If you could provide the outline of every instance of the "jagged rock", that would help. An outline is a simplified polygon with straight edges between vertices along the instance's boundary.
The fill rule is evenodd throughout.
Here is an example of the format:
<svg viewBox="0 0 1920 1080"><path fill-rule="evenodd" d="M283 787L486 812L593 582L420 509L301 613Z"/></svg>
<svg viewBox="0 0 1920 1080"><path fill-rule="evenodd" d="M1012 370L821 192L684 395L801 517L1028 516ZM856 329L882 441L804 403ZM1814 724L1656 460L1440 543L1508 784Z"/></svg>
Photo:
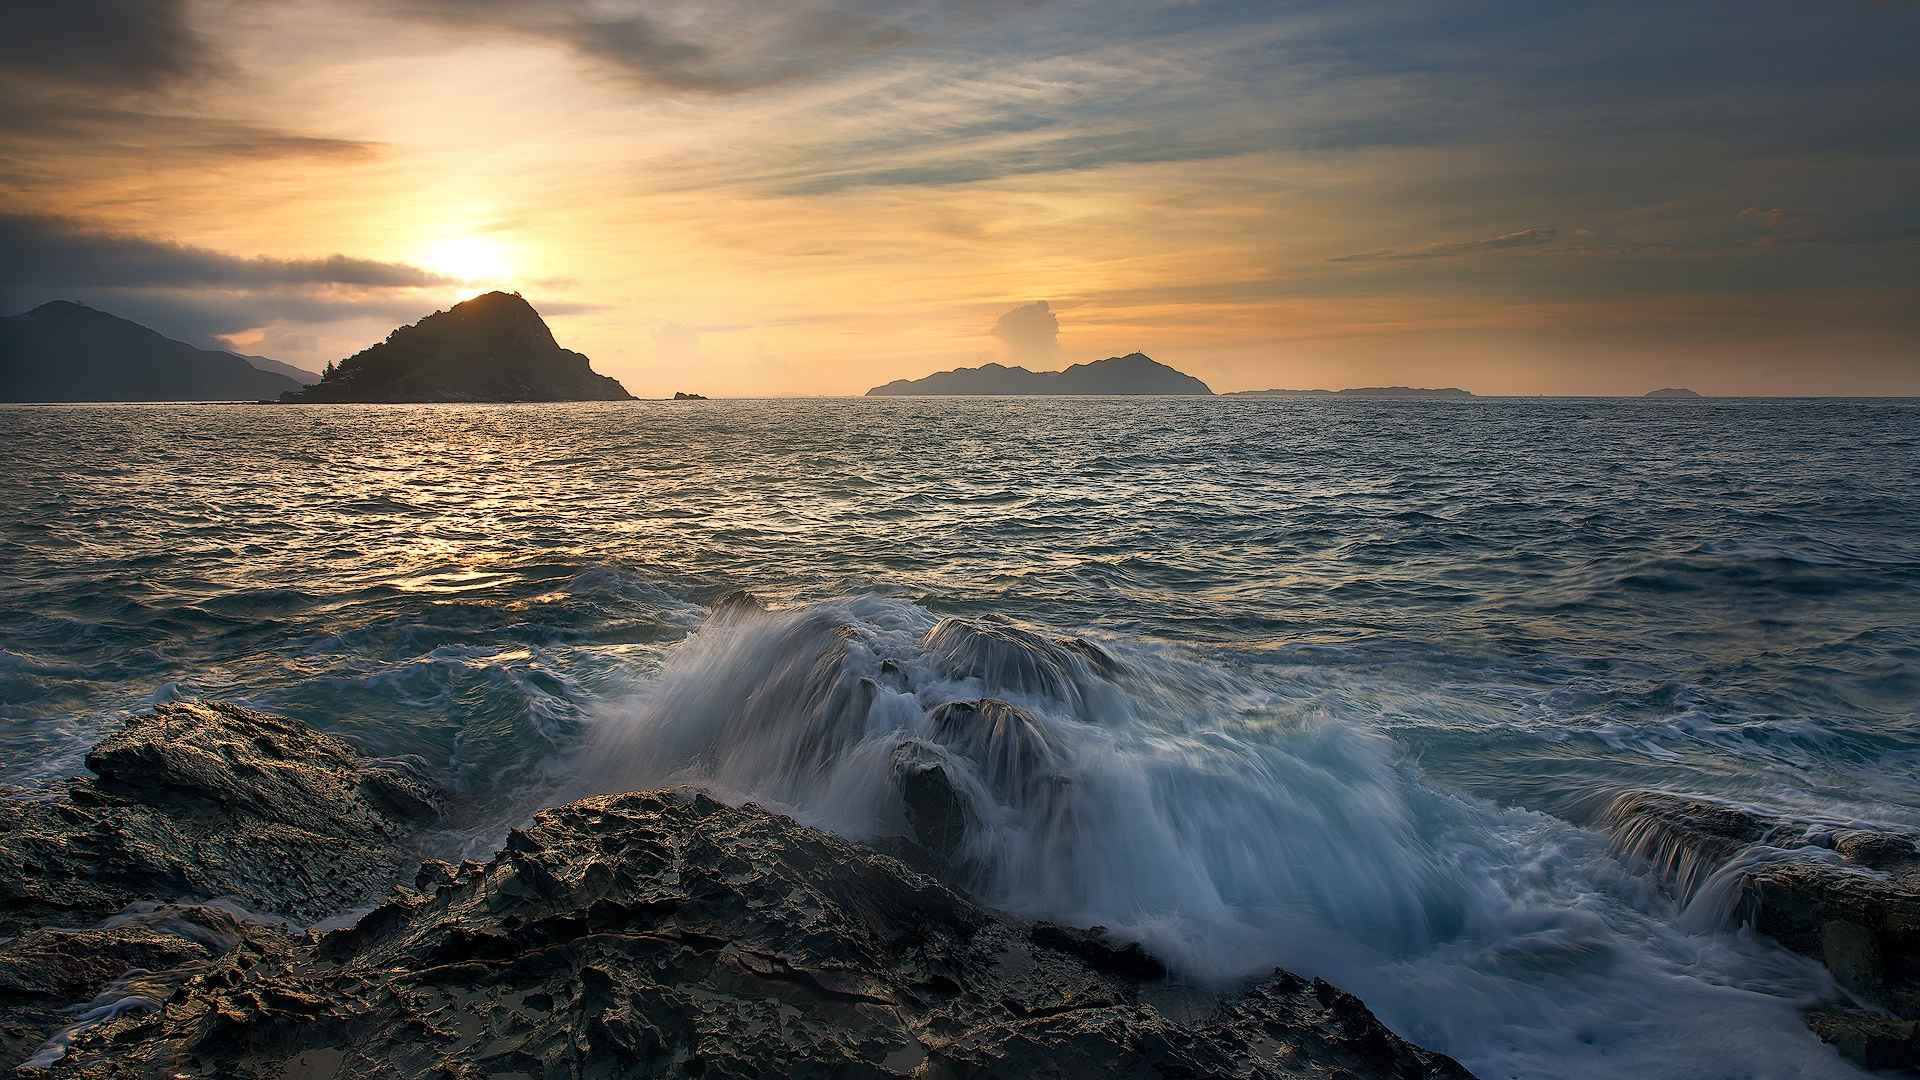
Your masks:
<svg viewBox="0 0 1920 1080"><path fill-rule="evenodd" d="M100 744L86 759L98 778L73 780L63 795L52 800L12 800L0 825L0 935L46 924L88 926L138 900L165 901L231 897L251 909L309 920L332 914L375 897L419 858L409 843L412 833L437 819L442 794L408 766L363 759L344 742L292 720L225 703L174 702L158 706Z"/></svg>
<svg viewBox="0 0 1920 1080"><path fill-rule="evenodd" d="M701 401L708 400L707 396L697 393L679 392L675 392L671 400L678 401Z"/></svg>
<svg viewBox="0 0 1920 1080"><path fill-rule="evenodd" d="M752 806L732 808L690 791L599 796L543 813L486 865L468 874L431 873L432 893L405 891L353 927L306 946L285 939L250 947L190 978L163 1011L115 1017L74 1034L63 1074L83 1078L191 1075L389 1077L442 1076L959 1077L1466 1077L1457 1063L1399 1040L1348 994L1280 972L1240 992L1215 995L1167 986L1123 946L1089 954L1086 937L1062 931L1064 947L1038 943L1032 926L985 910L897 860Z"/></svg>
<svg viewBox="0 0 1920 1080"><path fill-rule="evenodd" d="M61 1055L57 1046L48 1051L49 1041L96 1009L157 1009L179 983L238 944L246 935L263 933L260 927L247 927L223 912L204 908L181 909L149 904L148 909L117 918L107 926L84 930L39 928L0 943L0 1062L9 1067L36 1057L47 1063Z"/></svg>

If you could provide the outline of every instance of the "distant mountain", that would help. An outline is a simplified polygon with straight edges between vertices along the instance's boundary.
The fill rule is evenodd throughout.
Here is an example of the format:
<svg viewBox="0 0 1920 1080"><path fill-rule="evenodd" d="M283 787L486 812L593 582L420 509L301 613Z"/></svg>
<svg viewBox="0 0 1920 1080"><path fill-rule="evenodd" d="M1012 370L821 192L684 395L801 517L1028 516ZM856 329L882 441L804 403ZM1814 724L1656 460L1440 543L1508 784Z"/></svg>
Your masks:
<svg viewBox="0 0 1920 1080"><path fill-rule="evenodd" d="M1279 397L1316 396L1416 398L1470 398L1474 396L1471 392L1458 388L1420 388L1400 386L1348 388L1336 391L1317 389L1276 389L1233 392L1227 396Z"/></svg>
<svg viewBox="0 0 1920 1080"><path fill-rule="evenodd" d="M272 399L300 385L283 374L259 370L238 354L200 348L166 337L140 324L70 301L53 301L20 315L0 318L0 400L17 402L251 400Z"/></svg>
<svg viewBox="0 0 1920 1080"><path fill-rule="evenodd" d="M1072 366L1060 372L1038 372L996 364L941 372L916 380L897 380L869 390L866 396L1023 395L1160 395L1209 396L1213 392L1204 382L1138 353Z"/></svg>
<svg viewBox="0 0 1920 1080"><path fill-rule="evenodd" d="M322 374L292 364L257 355L240 354L247 362L259 370L272 372L284 375L303 385L308 385L320 381Z"/></svg>
<svg viewBox="0 0 1920 1080"><path fill-rule="evenodd" d="M519 295L495 291L478 296L392 332L385 341L340 362L319 383L284 396L290 402L490 402L632 400L617 380L592 372L587 356L560 347L534 308Z"/></svg>
<svg viewBox="0 0 1920 1080"><path fill-rule="evenodd" d="M1700 398L1700 394L1688 388L1662 388L1647 392L1643 397L1652 398Z"/></svg>

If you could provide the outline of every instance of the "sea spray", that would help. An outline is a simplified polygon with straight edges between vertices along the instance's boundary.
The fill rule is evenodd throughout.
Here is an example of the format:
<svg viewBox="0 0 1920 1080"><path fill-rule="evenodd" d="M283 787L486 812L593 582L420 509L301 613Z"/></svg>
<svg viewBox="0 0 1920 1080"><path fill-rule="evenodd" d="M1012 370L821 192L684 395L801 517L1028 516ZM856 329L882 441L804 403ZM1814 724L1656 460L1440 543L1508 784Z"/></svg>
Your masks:
<svg viewBox="0 0 1920 1080"><path fill-rule="evenodd" d="M954 866L983 900L1020 914L1109 927L1167 958L1179 978L1216 985L1278 965L1330 978L1360 994L1404 1034L1456 1054L1487 1076L1807 1076L1851 1073L1795 1021L1793 1008L1832 991L1819 967L1749 936L1681 923L1674 900L1610 856L1605 838L1540 814L1502 809L1428 789L1389 739L1341 715L1285 716L1229 667L1162 647L1074 639L993 621L944 620L902 600L865 596L767 613L734 608L689 638L645 691L601 707L572 787L583 792L692 781L857 838L911 833L899 778L902 746L939 763L968 814ZM956 728L955 709L992 724L990 730Z"/></svg>

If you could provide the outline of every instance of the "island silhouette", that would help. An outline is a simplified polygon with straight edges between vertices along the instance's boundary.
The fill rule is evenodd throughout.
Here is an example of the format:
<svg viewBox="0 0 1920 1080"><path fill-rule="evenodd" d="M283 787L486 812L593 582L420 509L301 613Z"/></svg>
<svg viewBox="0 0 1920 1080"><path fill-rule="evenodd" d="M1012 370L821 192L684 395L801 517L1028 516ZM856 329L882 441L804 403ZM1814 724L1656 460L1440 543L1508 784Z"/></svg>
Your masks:
<svg viewBox="0 0 1920 1080"><path fill-rule="evenodd" d="M165 336L145 326L76 302L58 299L21 314L0 319L0 402L220 401L267 399L300 388L301 380L263 366L300 370L277 362L198 347Z"/></svg>
<svg viewBox="0 0 1920 1080"><path fill-rule="evenodd" d="M495 291L477 296L393 331L384 341L329 367L317 384L283 394L281 400L296 403L366 402L372 403L621 401L633 398L616 379L593 372L588 356L560 347L538 312L520 294Z"/></svg>
<svg viewBox="0 0 1920 1080"><path fill-rule="evenodd" d="M1140 352L1072 366L1059 372L1036 372L1023 367L1010 367L996 363L935 373L919 379L901 379L870 389L865 396L941 396L974 395L1003 396L1042 395L1154 395L1210 396L1214 393L1203 381L1156 361Z"/></svg>

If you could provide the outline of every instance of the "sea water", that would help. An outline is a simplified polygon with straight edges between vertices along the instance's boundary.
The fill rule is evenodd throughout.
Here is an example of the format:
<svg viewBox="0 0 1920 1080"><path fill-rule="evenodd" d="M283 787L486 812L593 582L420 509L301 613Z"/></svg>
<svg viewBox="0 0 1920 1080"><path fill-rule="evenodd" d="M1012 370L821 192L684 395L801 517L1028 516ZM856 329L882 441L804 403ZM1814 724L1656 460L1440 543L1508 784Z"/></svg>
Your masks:
<svg viewBox="0 0 1920 1080"><path fill-rule="evenodd" d="M1483 1076L1852 1076L1797 1020L1797 1008L1838 993L1821 967L1688 906L1689 896L1616 855L1595 809L1627 791L1716 799L1808 827L1920 827L1920 402L1899 400L860 399L523 406L129 406L0 408L0 782L28 788L80 771L84 749L128 714L178 695L240 699L351 737L370 754L418 759L463 795L447 850L481 854L539 807L592 791L691 781L859 838L906 832L889 762L903 743L925 744L940 705L998 697L1030 717L1046 783L949 763L982 815L961 853L980 899L1018 914L1105 925L1167 957L1179 979L1215 986L1280 965L1342 983L1409 1039L1455 1054ZM710 620L713 602L743 587L773 610Z"/></svg>

